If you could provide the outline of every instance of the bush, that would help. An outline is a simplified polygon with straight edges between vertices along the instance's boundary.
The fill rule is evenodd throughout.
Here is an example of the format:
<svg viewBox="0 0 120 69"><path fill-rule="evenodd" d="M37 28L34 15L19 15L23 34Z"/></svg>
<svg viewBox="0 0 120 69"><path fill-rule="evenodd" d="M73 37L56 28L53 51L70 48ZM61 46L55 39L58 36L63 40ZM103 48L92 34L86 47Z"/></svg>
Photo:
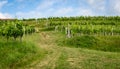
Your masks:
<svg viewBox="0 0 120 69"><path fill-rule="evenodd" d="M74 36L76 37L69 38L63 39L65 40L61 39L57 41L60 43L57 43L61 46L65 46L79 48L84 48L98 50L104 51L115 52L120 52L120 37L118 36Z"/></svg>
<svg viewBox="0 0 120 69"><path fill-rule="evenodd" d="M95 37L91 36L78 36L80 37L76 36L78 37L68 38L67 39L65 42L66 45L67 43L67 45L76 47L87 48L85 47L89 48L93 45L96 44L96 40L97 40Z"/></svg>

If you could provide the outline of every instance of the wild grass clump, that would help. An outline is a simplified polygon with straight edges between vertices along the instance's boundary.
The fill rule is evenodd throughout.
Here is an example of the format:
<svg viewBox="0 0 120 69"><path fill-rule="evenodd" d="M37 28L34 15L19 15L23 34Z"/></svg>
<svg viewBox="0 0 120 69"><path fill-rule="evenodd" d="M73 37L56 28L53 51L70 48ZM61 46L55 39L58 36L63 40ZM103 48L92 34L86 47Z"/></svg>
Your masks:
<svg viewBox="0 0 120 69"><path fill-rule="evenodd" d="M118 36L74 36L76 37L62 39L58 40L58 44L62 46L74 47L79 48L84 48L98 50L105 51L116 52L120 52L120 37Z"/></svg>
<svg viewBox="0 0 120 69"><path fill-rule="evenodd" d="M0 40L0 69L10 69L8 68L13 69L14 67L14 69L18 68L22 68L32 63L34 60L41 59L44 57L45 51L43 49L39 48L32 42L23 40L21 43L19 40L13 41L15 40L4 41L7 40L3 38L1 39Z"/></svg>

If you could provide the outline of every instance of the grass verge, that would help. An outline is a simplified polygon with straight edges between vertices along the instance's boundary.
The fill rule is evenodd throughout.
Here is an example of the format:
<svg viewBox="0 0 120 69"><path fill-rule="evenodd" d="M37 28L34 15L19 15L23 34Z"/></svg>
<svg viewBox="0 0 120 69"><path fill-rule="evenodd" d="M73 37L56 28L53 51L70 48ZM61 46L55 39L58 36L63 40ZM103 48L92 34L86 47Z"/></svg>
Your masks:
<svg viewBox="0 0 120 69"><path fill-rule="evenodd" d="M57 43L61 46L65 46L79 48L84 48L98 50L104 51L115 52L120 52L120 36L75 36L77 37L67 38L64 37L64 39L62 38L57 41Z"/></svg>
<svg viewBox="0 0 120 69"><path fill-rule="evenodd" d="M2 37L1 36L0 43L0 69L13 69L20 68L24 68L28 65L34 61L38 59L40 60L41 59L45 56L45 53L46 51L42 49L37 47L34 42L35 39L36 41L36 38L30 38L33 37L37 37L39 36L35 36L35 34L31 35L29 35L25 37L23 37L23 41L21 43L19 40L13 41L15 40L9 40L7 43L6 39L5 39ZM32 39L34 40L31 40Z"/></svg>

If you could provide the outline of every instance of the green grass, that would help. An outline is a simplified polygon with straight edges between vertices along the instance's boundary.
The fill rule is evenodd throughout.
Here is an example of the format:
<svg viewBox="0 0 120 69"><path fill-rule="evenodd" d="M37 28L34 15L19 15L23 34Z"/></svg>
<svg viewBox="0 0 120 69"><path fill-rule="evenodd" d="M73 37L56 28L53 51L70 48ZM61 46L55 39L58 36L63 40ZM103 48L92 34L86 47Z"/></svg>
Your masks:
<svg viewBox="0 0 120 69"><path fill-rule="evenodd" d="M61 54L56 63L56 65L55 69L70 69L69 63L67 62L68 54L63 50Z"/></svg>
<svg viewBox="0 0 120 69"><path fill-rule="evenodd" d="M119 48L119 36L84 36L67 39L66 36L59 32L49 31L41 31L40 33L24 36L22 44L17 38L17 41L8 41L7 43L6 39L2 38L0 40L0 62L0 69L10 69L8 68L14 69L18 69L18 68L22 69L26 68L24 69L120 69L120 55L119 51L116 50L115 47ZM78 42L73 42L74 43L79 43L78 45L79 46L74 46L78 44L71 45L73 44L67 44L73 39L76 41L77 40ZM113 48L111 52L109 49L109 45L110 46L116 46L114 47ZM108 49L105 53L105 51L101 49L102 49L108 48ZM66 44L65 40L68 40L68 43ZM98 48L95 46L102 46ZM115 49L114 53L113 50L113 49ZM83 42L84 43L81 43L79 42ZM11 38L10 40L12 40ZM81 47L82 46L84 47Z"/></svg>
<svg viewBox="0 0 120 69"><path fill-rule="evenodd" d="M59 58L56 63L56 68L54 69L118 69L120 68L119 64L120 66L120 62L118 61L120 61L119 57L120 59L120 54L118 53L105 52L101 51L90 50L86 49L78 48L68 48L66 47Z"/></svg>
<svg viewBox="0 0 120 69"><path fill-rule="evenodd" d="M97 41L96 45L93 46L93 48L95 48L97 50L107 51L114 52L120 52L120 36L99 36L95 37L99 40Z"/></svg>
<svg viewBox="0 0 120 69"><path fill-rule="evenodd" d="M78 63L82 66L83 69L119 69L120 68L119 64L120 66L120 64L119 60L120 61L119 57L120 59L120 54L119 53L105 52L101 51L97 51L85 49L83 50L84 49L79 49L79 51L81 54L82 58L83 58L81 62Z"/></svg>
<svg viewBox="0 0 120 69"><path fill-rule="evenodd" d="M64 44L64 43L60 41L62 40L66 40L65 36L62 34L58 32L54 33L56 32L49 32L49 33L47 32L52 39L54 38L55 41L56 39L56 43L61 45L57 46L61 48L58 48L61 50L56 50L56 52L61 52L61 54L57 60L55 64L56 64L55 67L55 69L119 69L120 67L120 54L117 50L117 52L113 52L109 50L106 51L106 52L102 50L93 49L87 48L87 46L84 47L86 48L82 47L70 47L70 44L69 46ZM116 41L119 40L119 36L100 36L102 37L98 36L100 37L96 36L84 36L79 38L83 39L81 40L81 42L89 43L90 44L89 47L90 45L91 47L91 43L88 42L93 42L94 40L93 46L96 42L97 45L96 41L98 41L100 43L99 41L107 42L107 40L111 41ZM83 40L86 40L87 38L87 41L82 41ZM116 44L113 42L114 46ZM52 43L53 42L54 44L54 41L50 42ZM101 47L104 48L104 47L105 46ZM45 40L48 41L50 40ZM117 43L116 46L118 45ZM110 46L109 44L108 46ZM52 69L52 65L51 68Z"/></svg>
<svg viewBox="0 0 120 69"><path fill-rule="evenodd" d="M75 37L69 38L65 38L65 37L58 40L58 44L61 46L65 46L79 48L84 48L98 50L105 51L116 52L120 52L120 36L77 36Z"/></svg>
<svg viewBox="0 0 120 69"><path fill-rule="evenodd" d="M37 47L34 41L32 41L37 39L36 38L39 36L35 36L35 34L31 35L29 35L25 37L23 37L23 41L21 43L18 38L16 41L11 39L10 38L7 42L5 38L1 37L0 42L0 69L7 69L11 68L11 69L15 68L13 69L19 68L23 68L27 66L33 62L34 61L39 59L39 60L43 58L45 55L45 53L46 51L42 49ZM31 38L32 37L33 37L35 38ZM34 39L32 40L30 39Z"/></svg>

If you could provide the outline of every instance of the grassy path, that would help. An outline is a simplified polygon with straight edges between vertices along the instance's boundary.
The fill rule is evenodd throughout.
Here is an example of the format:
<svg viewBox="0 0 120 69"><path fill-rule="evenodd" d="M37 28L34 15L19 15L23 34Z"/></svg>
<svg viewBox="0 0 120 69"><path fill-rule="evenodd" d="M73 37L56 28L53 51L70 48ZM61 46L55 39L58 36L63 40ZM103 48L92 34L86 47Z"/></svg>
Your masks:
<svg viewBox="0 0 120 69"><path fill-rule="evenodd" d="M31 69L40 69L38 68L45 69L54 69L56 64L56 62L59 57L61 53L61 51L60 47L56 46L56 44L54 40L54 37L49 35L48 33L43 32L39 34L40 36L40 42L38 43L38 47L39 46L49 52L47 53L46 57L41 61L37 61L39 62L33 64L31 67Z"/></svg>
<svg viewBox="0 0 120 69"><path fill-rule="evenodd" d="M39 46L49 52L46 53L46 57L40 61L37 61L32 64L31 65L28 69L120 69L120 53L105 52L92 50L78 48L74 48L64 47L57 46L56 40L62 37L61 35L54 32L41 32L39 35L40 38L38 44L37 42L38 46Z"/></svg>

